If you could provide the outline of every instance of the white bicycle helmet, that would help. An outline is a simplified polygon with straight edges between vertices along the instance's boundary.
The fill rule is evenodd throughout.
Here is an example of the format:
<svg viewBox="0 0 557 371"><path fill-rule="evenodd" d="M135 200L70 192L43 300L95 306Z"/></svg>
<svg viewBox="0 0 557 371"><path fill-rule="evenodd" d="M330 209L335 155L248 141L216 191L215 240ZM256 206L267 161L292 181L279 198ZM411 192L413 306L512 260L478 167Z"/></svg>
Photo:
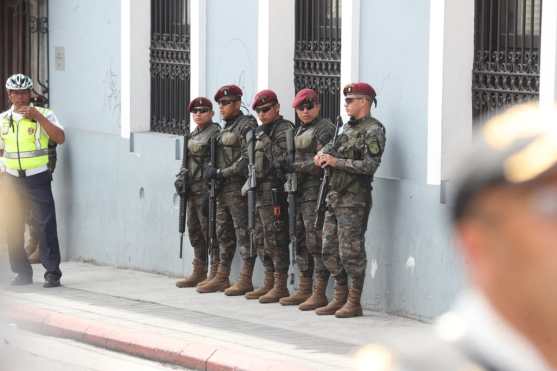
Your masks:
<svg viewBox="0 0 557 371"><path fill-rule="evenodd" d="M32 89L33 86L33 82L31 78L23 74L14 74L7 79L6 84L5 86L7 90L25 90Z"/></svg>

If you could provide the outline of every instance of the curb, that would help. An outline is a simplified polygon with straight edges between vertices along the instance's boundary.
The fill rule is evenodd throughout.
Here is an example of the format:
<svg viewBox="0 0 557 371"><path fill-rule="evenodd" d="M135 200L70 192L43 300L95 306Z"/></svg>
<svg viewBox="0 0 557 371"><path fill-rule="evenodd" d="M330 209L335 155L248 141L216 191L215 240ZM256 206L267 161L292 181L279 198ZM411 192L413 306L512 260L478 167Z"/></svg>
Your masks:
<svg viewBox="0 0 557 371"><path fill-rule="evenodd" d="M103 348L158 362L200 370L215 371L258 371L263 370L274 371L287 369L294 371L310 371L311 369L295 363L261 359L256 352L251 353L231 348L224 348L209 344L197 342L185 343L181 341L145 331L140 332L113 325L106 325L90 320L86 320L70 315L40 308L30 305L11 305L6 309L7 317L24 329L50 336L70 339Z"/></svg>

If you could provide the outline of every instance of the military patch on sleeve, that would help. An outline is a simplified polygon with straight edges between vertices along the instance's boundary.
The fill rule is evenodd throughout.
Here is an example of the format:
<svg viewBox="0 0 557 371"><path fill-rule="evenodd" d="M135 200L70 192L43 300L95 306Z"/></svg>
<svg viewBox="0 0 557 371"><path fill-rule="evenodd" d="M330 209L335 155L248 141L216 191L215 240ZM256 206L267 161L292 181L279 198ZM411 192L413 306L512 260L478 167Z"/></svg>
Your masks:
<svg viewBox="0 0 557 371"><path fill-rule="evenodd" d="M371 141L373 142L368 143L368 148L371 154L376 155L378 155L380 152L380 148L379 144L375 141Z"/></svg>

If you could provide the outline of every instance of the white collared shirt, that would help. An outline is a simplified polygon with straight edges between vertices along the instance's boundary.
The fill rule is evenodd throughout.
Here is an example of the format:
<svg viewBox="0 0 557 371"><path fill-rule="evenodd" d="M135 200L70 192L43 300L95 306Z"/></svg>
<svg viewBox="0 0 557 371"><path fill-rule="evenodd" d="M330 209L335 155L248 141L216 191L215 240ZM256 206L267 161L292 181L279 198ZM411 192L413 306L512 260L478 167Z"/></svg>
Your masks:
<svg viewBox="0 0 557 371"><path fill-rule="evenodd" d="M486 362L499 369L511 371L551 371L551 369L537 350L526 338L519 333L497 314L485 297L477 291L470 291L461 295L453 310L442 316L438 319L435 328L440 337L454 344L473 357Z"/></svg>

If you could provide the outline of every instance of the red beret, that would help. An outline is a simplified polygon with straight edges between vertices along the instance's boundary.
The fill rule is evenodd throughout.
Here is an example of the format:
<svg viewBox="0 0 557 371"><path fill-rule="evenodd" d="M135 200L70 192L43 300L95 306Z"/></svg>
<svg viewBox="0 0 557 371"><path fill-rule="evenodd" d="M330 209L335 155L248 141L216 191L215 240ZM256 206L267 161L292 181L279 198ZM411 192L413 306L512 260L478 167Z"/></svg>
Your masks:
<svg viewBox="0 0 557 371"><path fill-rule="evenodd" d="M254 98L252 105L252 109L255 109L256 107L270 103L277 103L278 101L277 95L271 90L266 89L268 90L263 90L257 93Z"/></svg>
<svg viewBox="0 0 557 371"><path fill-rule="evenodd" d="M358 82L356 83L352 83L345 86L343 90L344 97L357 96L368 96L373 100L376 95L374 88L370 85L366 83L362 82Z"/></svg>
<svg viewBox="0 0 557 371"><path fill-rule="evenodd" d="M224 97L237 98L242 97L243 93L241 89L241 88L236 85L225 85L220 88L216 93L214 97L215 101L219 102L218 101L222 98Z"/></svg>
<svg viewBox="0 0 557 371"><path fill-rule="evenodd" d="M305 88L304 88L297 93L293 101L292 106L294 108L298 107L301 104L307 101L312 102L315 104L319 104L319 99L318 95L313 89Z"/></svg>
<svg viewBox="0 0 557 371"><path fill-rule="evenodd" d="M193 108L200 107L206 107L212 110L213 108L212 102L208 99L204 97L197 97L190 102L188 107L188 111L191 112Z"/></svg>

